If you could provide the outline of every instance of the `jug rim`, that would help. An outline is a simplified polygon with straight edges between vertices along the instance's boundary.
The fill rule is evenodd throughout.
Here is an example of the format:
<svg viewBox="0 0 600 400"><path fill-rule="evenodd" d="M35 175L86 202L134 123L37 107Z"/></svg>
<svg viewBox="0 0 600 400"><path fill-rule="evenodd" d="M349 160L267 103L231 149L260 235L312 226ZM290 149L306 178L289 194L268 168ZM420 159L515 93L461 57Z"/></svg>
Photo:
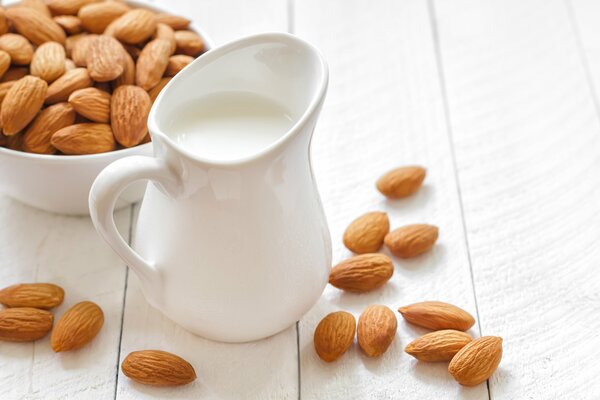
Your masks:
<svg viewBox="0 0 600 400"><path fill-rule="evenodd" d="M266 32L251 35L240 38L210 49L187 66L176 76L167 83L155 101L151 109L148 120L149 132L153 142L157 136L172 149L195 161L211 165L224 167L237 166L254 162L262 159L275 150L291 140L320 106L327 90L329 75L328 66L321 52L312 44L292 34L284 32ZM204 157L194 153L179 145L158 127L156 115L165 95L174 82L184 79L193 69L193 64L208 63L227 53L249 46L268 42L281 42L303 47L315 55L321 73L319 80L316 84L316 90L308 105L300 117L296 121L282 136L255 154L237 159L227 160L216 160Z"/></svg>

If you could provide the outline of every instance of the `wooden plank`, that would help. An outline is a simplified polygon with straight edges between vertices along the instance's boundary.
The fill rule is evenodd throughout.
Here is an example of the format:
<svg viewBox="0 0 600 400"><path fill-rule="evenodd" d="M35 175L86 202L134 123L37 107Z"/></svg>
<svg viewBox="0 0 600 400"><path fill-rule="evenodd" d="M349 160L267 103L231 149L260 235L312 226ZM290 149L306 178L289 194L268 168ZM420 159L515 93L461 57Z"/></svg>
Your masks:
<svg viewBox="0 0 600 400"><path fill-rule="evenodd" d="M393 227L422 222L440 226L440 240L432 252L411 260L395 259L395 274L385 288L366 294L347 294L329 286L317 305L300 323L302 397L308 399L371 399L394 398L427 399L487 399L486 384L470 389L462 388L448 375L446 363L419 363L403 352L404 346L426 331L409 325L399 316L398 334L391 348L379 359L370 359L362 355L356 344L338 361L328 364L318 359L313 348L313 332L320 319L332 310L346 310L358 317L367 304L385 304L395 311L399 306L426 300L442 300L458 305L476 315L466 244L464 238L460 206L447 131L427 3L421 1L304 0L295 2L295 28L298 35L312 42L322 50L330 65L330 91L313 142L312 157L334 244L334 261L339 261L352 255L342 246L341 237L348 223L363 212L374 210L387 210ZM427 183L417 195L404 200L388 201L375 190L374 181L384 172L394 167L415 163L428 167ZM477 334L477 327L470 333Z"/></svg>
<svg viewBox="0 0 600 400"><path fill-rule="evenodd" d="M129 273L121 353L121 360L131 351L151 348L171 351L184 357L194 366L198 376L198 380L189 386L173 389L149 388L132 382L119 371L117 399L176 398L229 399L241 398L248 399L295 399L298 395L297 345L296 328L292 327L281 333L265 340L246 344L226 344L209 341L188 333L148 305L143 297L137 276ZM195 20L219 44L237 37L262 31L287 31L287 3L277 0L266 0L247 2L240 0L210 0L198 2L180 0L167 2L173 9Z"/></svg>
<svg viewBox="0 0 600 400"><path fill-rule="evenodd" d="M54 311L55 316L60 316L72 305L83 300L92 300L102 307L105 315L105 325L92 343L80 351L56 354L50 349L49 336L33 343L2 343L0 350L0 399L112 398L115 389L117 353L121 324L121 314L125 276L125 266L99 238L89 218L62 216L39 211L2 196L0 202L0 287L23 282L54 282L64 288L66 293L64 303ZM116 213L116 223L127 236L131 210L128 208Z"/></svg>
<svg viewBox="0 0 600 400"><path fill-rule="evenodd" d="M562 398L595 399L600 398L600 337L597 332L600 328L600 276L597 270L600 254L600 124L567 6L564 1L518 0L498 2L490 0L461 0L454 2L436 1L435 5L454 142L483 334L503 336L505 351L501 367L490 382L491 395L494 400L521 398Z"/></svg>

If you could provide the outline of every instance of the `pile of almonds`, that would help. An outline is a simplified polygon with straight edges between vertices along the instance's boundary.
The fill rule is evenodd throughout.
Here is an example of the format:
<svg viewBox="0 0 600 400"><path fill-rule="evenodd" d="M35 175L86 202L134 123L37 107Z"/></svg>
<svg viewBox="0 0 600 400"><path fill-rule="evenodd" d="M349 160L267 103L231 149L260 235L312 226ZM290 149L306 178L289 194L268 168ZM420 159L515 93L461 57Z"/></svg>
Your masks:
<svg viewBox="0 0 600 400"><path fill-rule="evenodd" d="M502 338L487 335L474 340L467 332L475 323L475 319L467 312L453 305L437 301L426 301L398 308L399 312L407 322L433 331L416 339L406 346L405 351L420 361L429 362L451 361L447 370L461 385L474 386L487 380L498 367L502 356ZM438 236L438 227L426 224L414 224L401 227L390 232L390 222L386 213L377 211L367 213L354 220L344 232L343 244L357 255L341 262L332 268L329 279L331 285L345 291L363 293L382 287L392 276L394 271L392 259L385 254L377 253L383 245L395 256L402 258L411 258L427 252L434 246ZM369 357L377 357L386 352L396 336L397 320L392 310L384 305L370 305L359 316L358 328L353 314L343 311L332 312L321 320L314 333L314 347L319 357L327 362L335 361L351 347L356 333L360 350ZM424 181L426 173L423 167L411 166L394 169L382 176L376 183L377 188L382 194L391 199L403 198L416 192Z"/></svg>
<svg viewBox="0 0 600 400"><path fill-rule="evenodd" d="M104 323L104 315L102 309L92 301L83 301L74 305L63 314L53 328L54 316L49 310L62 304L65 294L61 287L51 283L25 283L10 286L0 290L0 303L6 307L0 311L0 341L31 342L43 338L51 331L50 345L55 352L73 351L83 347L92 341L100 331ZM130 353L123 361L122 368L124 374L137 382L157 386L167 386L187 384L195 380L196 376L194 369L188 362L173 354L157 350L144 350Z"/></svg>
<svg viewBox="0 0 600 400"><path fill-rule="evenodd" d="M146 9L132 7L120 1L78 0L23 0L20 4L6 9L0 8L0 129L0 145L15 150L41 154L56 154L75 155L101 153L135 146L150 141L147 129L147 119L152 103L171 78L205 50L204 42L195 32L188 30L190 20L178 16L156 13Z"/></svg>

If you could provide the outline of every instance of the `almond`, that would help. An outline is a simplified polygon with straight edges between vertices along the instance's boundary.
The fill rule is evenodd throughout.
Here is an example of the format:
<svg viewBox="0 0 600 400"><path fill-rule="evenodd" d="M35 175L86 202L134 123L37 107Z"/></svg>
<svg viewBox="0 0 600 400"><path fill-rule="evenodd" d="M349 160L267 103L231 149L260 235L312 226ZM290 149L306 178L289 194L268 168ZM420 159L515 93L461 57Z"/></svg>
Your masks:
<svg viewBox="0 0 600 400"><path fill-rule="evenodd" d="M103 33L107 26L112 22L131 9L130 7L124 3L117 1L105 1L86 5L80 8L78 15L82 25L88 32L99 34Z"/></svg>
<svg viewBox="0 0 600 400"><path fill-rule="evenodd" d="M128 11L112 22L105 30L105 34L110 35L127 44L135 44L142 43L153 35L156 29L156 24L157 24L154 13L145 9L134 9L129 11Z"/></svg>
<svg viewBox="0 0 600 400"><path fill-rule="evenodd" d="M171 79L170 77L164 77L166 78L161 78L161 79L158 84L151 89L150 89L149 93L152 104L156 99L162 90Z"/></svg>
<svg viewBox="0 0 600 400"><path fill-rule="evenodd" d="M6 18L4 9L1 6L0 8L0 35L2 35L8 32L9 31L9 27L8 22Z"/></svg>
<svg viewBox="0 0 600 400"><path fill-rule="evenodd" d="M124 47L129 55L131 56L134 61L137 60L142 49L138 46L125 44Z"/></svg>
<svg viewBox="0 0 600 400"><path fill-rule="evenodd" d="M72 48L70 56L75 64L77 66L82 67L87 66L87 61L88 55L90 51L91 44L94 39L98 37L98 35L92 34L90 35L77 35L76 37L78 38L74 44L72 44Z"/></svg>
<svg viewBox="0 0 600 400"><path fill-rule="evenodd" d="M406 321L412 324L433 330L437 330L452 329L462 331L466 331L474 325L475 321L473 317L467 312L460 308L447 303L436 301L426 301L402 307L398 310L402 315Z"/></svg>
<svg viewBox="0 0 600 400"><path fill-rule="evenodd" d="M73 57L72 56L73 49L78 42L85 37L89 36L88 35L87 33L83 32L83 33L72 35L67 37L65 41L65 45L66 55L69 58Z"/></svg>
<svg viewBox="0 0 600 400"><path fill-rule="evenodd" d="M190 56L184 55L175 55L170 57L167 66L165 73L166 76L170 77L174 76L194 60L194 58ZM382 241L383 243L383 238Z"/></svg>
<svg viewBox="0 0 600 400"><path fill-rule="evenodd" d="M16 81L28 75L29 75L29 68L25 67L11 67L3 76L1 80L3 82Z"/></svg>
<svg viewBox="0 0 600 400"><path fill-rule="evenodd" d="M387 307L382 305L373 305L366 308L359 318L358 323L357 337L360 348L368 357L377 357L385 353L391 344L396 334L397 328L397 320L393 311Z"/></svg>
<svg viewBox="0 0 600 400"><path fill-rule="evenodd" d="M408 166L394 169L388 172L378 179L376 185L378 190L387 197L394 199L406 197L416 192L420 187L426 175L426 171L423 167L417 166Z"/></svg>
<svg viewBox="0 0 600 400"><path fill-rule="evenodd" d="M69 15L61 15L53 18L56 23L66 32L71 35L80 33L82 30L82 25L81 21L78 17Z"/></svg>
<svg viewBox="0 0 600 400"><path fill-rule="evenodd" d="M50 17L52 16L50 11L49 9L43 0L21 0L19 4L20 6L27 7L34 9L44 15Z"/></svg>
<svg viewBox="0 0 600 400"><path fill-rule="evenodd" d="M87 68L77 68L72 70L68 71L50 85L47 92L45 102L51 104L67 101L70 94L76 90L92 86L93 82L89 75Z"/></svg>
<svg viewBox="0 0 600 400"><path fill-rule="evenodd" d="M65 33L61 27L51 18L32 8L26 7L13 7L5 11L7 17L13 24L17 32L21 34L34 44L38 46L45 42L52 41L64 44L66 37Z"/></svg>
<svg viewBox="0 0 600 400"><path fill-rule="evenodd" d="M48 311L35 308L24 307L22 308L9 308L0 311L0 340L16 342L28 342L37 340L45 336L51 330L53 321L53 315Z"/></svg>
<svg viewBox="0 0 600 400"><path fill-rule="evenodd" d="M163 39L169 41L171 44L171 54L175 52L176 48L176 44L174 31L171 27L167 25L162 23L158 23L154 37L156 39Z"/></svg>
<svg viewBox="0 0 600 400"><path fill-rule="evenodd" d="M77 113L95 122L108 123L110 120L110 103L111 95L104 91L94 87L80 89L72 93L69 97L69 104L71 104Z"/></svg>
<svg viewBox="0 0 600 400"><path fill-rule="evenodd" d="M461 384L467 386L475 386L487 380L496 370L502 358L502 338L493 336L485 336L474 340L463 347L452 359L448 368L449 373Z"/></svg>
<svg viewBox="0 0 600 400"><path fill-rule="evenodd" d="M31 61L34 52L33 47L29 41L22 35L11 33L6 33L0 36L0 49L6 51L10 56L13 64L22 65L28 65Z"/></svg>
<svg viewBox="0 0 600 400"><path fill-rule="evenodd" d="M72 106L67 103L59 103L43 109L28 127L23 137L23 149L26 151L41 154L54 154L57 150L51 143L52 135L57 131L65 127L72 125L75 121L76 114Z"/></svg>
<svg viewBox="0 0 600 400"><path fill-rule="evenodd" d="M23 151L22 144L22 135L13 135L11 136L7 136L6 138L7 144L6 142L6 147L12 150L19 151ZM1 125L1 121L0 119L0 123Z"/></svg>
<svg viewBox="0 0 600 400"><path fill-rule="evenodd" d="M409 258L417 256L428 251L433 247L437 240L439 231L436 226L424 224L412 224L396 229L390 232L385 236L384 241L387 248L396 256L403 258Z"/></svg>
<svg viewBox="0 0 600 400"><path fill-rule="evenodd" d="M471 336L465 332L454 330L438 330L440 331L431 332L416 339L406 346L405 352L421 361L431 362L448 361L452 359L456 353L472 340Z"/></svg>
<svg viewBox="0 0 600 400"><path fill-rule="evenodd" d="M196 374L192 365L179 356L164 351L156 350L144 350L131 352L123 361L121 365L121 369L126 376L135 381L143 384L155 386L173 386L189 384L196 379Z"/></svg>
<svg viewBox="0 0 600 400"><path fill-rule="evenodd" d="M40 77L49 83L60 77L65 71L65 64L66 56L64 48L59 42L46 42L37 48L33 56L30 67L30 71L32 75Z"/></svg>
<svg viewBox="0 0 600 400"><path fill-rule="evenodd" d="M187 29L190 24L190 20L186 18L179 16L164 13L160 13L156 15L156 20L158 23L162 23L167 25L171 27L172 29L177 30L182 30Z"/></svg>
<svg viewBox="0 0 600 400"><path fill-rule="evenodd" d="M147 119L151 106L151 101L148 93L138 86L128 85L123 85L114 90L111 100L111 124L115 138L119 143L125 147L131 147L139 144L147 132Z"/></svg>
<svg viewBox="0 0 600 400"><path fill-rule="evenodd" d="M25 76L16 82L9 90L2 103L0 114L3 124L3 130L5 135L10 136L16 134L28 125L40 110L43 104L48 87L47 83L39 78L31 76Z"/></svg>
<svg viewBox="0 0 600 400"><path fill-rule="evenodd" d="M199 55L203 52L205 47L202 38L194 32L185 30L175 31L175 37L177 48L176 52L184 54L195 57Z"/></svg>
<svg viewBox="0 0 600 400"><path fill-rule="evenodd" d="M10 66L11 62L11 60L10 56L6 51L0 50L0 77L4 76L4 75L8 70Z"/></svg>
<svg viewBox="0 0 600 400"><path fill-rule="evenodd" d="M104 315L100 307L94 303L89 301L83 301L73 306L63 314L56 324L51 336L51 347L56 352L68 351L77 349L82 347L91 341L99 332L104 322Z"/></svg>
<svg viewBox="0 0 600 400"><path fill-rule="evenodd" d="M112 151L116 149L116 144L111 127L107 124L97 123L80 123L60 129L52 135L51 144L60 151L65 154L71 155L94 154Z"/></svg>
<svg viewBox="0 0 600 400"><path fill-rule="evenodd" d="M63 302L64 296L64 290L59 286L49 283L31 283L29 284L18 284L10 286L0 290L0 303L8 307L28 307L44 309L49 309L58 306Z"/></svg>
<svg viewBox="0 0 600 400"><path fill-rule="evenodd" d="M47 0L47 5L54 15L77 15L78 11L83 7L88 4L95 3L101 0Z"/></svg>
<svg viewBox="0 0 600 400"><path fill-rule="evenodd" d="M146 90L150 89L158 84L166 69L169 62L169 58L171 53L171 45L167 40L161 39L154 39L144 47L136 63L136 84Z"/></svg>
<svg viewBox="0 0 600 400"><path fill-rule="evenodd" d="M125 56L125 51L121 44L114 38L106 35L99 35L91 40L88 51L86 61L91 78L96 81L103 82L112 81L122 74L124 70Z"/></svg>
<svg viewBox="0 0 600 400"><path fill-rule="evenodd" d="M356 327L356 321L352 314L342 311L338 311L329 314L321 320L316 329L314 335L314 343L315 349L319 357L326 362L330 362L334 361L344 354L353 343Z"/></svg>
<svg viewBox="0 0 600 400"><path fill-rule="evenodd" d="M117 88L116 87L124 85L135 85L136 74L136 70L135 63L133 59L128 52L125 52L123 56L124 58L124 70L122 74L113 82L113 87Z"/></svg>
<svg viewBox="0 0 600 400"><path fill-rule="evenodd" d="M74 69L77 68L74 62L70 59L66 59L65 62L65 71L69 71Z"/></svg>
<svg viewBox="0 0 600 400"><path fill-rule="evenodd" d="M366 292L378 288L387 282L393 274L394 268L391 260L387 255L381 254L373 253L356 256L346 260L333 267L330 273L329 280L330 284L340 289L355 292Z"/></svg>
<svg viewBox="0 0 600 400"><path fill-rule="evenodd" d="M349 225L344 234L343 239L344 245L350 250L358 254L377 252L383 244L384 238L390 229L389 218L385 212L369 212L356 219Z"/></svg>

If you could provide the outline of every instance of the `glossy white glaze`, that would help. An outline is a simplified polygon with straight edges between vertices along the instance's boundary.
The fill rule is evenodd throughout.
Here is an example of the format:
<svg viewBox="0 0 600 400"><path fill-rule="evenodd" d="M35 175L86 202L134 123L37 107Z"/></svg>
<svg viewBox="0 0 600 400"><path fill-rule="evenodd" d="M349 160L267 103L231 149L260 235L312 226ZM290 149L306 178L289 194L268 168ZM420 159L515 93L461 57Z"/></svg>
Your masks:
<svg viewBox="0 0 600 400"><path fill-rule="evenodd" d="M321 56L312 46L288 34L273 33L253 36L227 44L200 57L168 84L156 101L149 118L149 125L154 143L155 157L128 157L113 163L99 175L90 192L90 207L92 219L98 231L140 277L146 297L151 304L188 330L210 339L231 342L244 342L270 336L290 326L312 307L325 287L331 263L331 246L329 233L310 165L309 154L310 141L325 95L327 84L327 68ZM205 159L174 142L164 133L169 121L181 106L205 94L229 90L239 90L257 93L281 104L297 116L294 126L278 140L258 153L235 161L212 161ZM134 252L119 235L113 221L112 210L119 193L133 181L151 179L139 215Z"/></svg>
<svg viewBox="0 0 600 400"><path fill-rule="evenodd" d="M0 146L0 192L31 206L47 211L63 214L80 215L86 215L89 211L88 200L90 187L99 172L111 163L123 157L135 155L141 155L148 156L152 154L152 144L150 143L131 148L101 154L74 156L52 155L45 155L16 151ZM146 184L142 182L130 186L120 197L115 208L121 208L135 202L139 201L143 196ZM147 8L159 12L171 12L168 8L137 1L127 1L131 6ZM193 24L189 27L199 34L204 40L207 48L212 47L210 41L200 28ZM19 2L13 0L4 2L9 7Z"/></svg>

